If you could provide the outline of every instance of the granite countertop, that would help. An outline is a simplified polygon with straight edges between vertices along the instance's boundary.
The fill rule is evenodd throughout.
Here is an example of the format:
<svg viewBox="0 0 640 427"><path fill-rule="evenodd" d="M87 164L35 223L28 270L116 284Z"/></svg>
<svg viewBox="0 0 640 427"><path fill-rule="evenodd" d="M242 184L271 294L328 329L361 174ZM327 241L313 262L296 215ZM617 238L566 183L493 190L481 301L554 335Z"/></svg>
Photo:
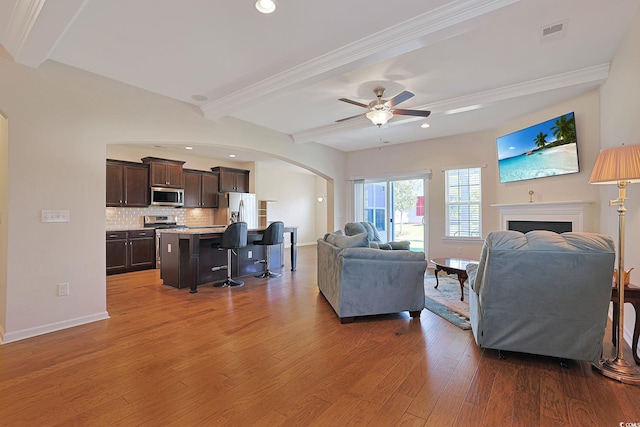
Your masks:
<svg viewBox="0 0 640 427"><path fill-rule="evenodd" d="M156 227L133 226L121 225L112 225L106 227L106 232L117 231L126 231L149 230L156 230ZM158 229L161 231L174 230L182 230L182 231L190 229L198 230L215 228L216 229L226 229L226 225L213 225L195 226L191 226L179 225L175 228L171 229Z"/></svg>
<svg viewBox="0 0 640 427"><path fill-rule="evenodd" d="M162 233L187 234L199 234L216 233L220 233L224 232L227 226L225 225L221 225L219 226L202 227L188 228L161 229L157 230Z"/></svg>
<svg viewBox="0 0 640 427"><path fill-rule="evenodd" d="M119 231L130 231L145 230L149 230L149 228L146 228L142 226L137 227L127 226L107 226L106 228L106 232Z"/></svg>

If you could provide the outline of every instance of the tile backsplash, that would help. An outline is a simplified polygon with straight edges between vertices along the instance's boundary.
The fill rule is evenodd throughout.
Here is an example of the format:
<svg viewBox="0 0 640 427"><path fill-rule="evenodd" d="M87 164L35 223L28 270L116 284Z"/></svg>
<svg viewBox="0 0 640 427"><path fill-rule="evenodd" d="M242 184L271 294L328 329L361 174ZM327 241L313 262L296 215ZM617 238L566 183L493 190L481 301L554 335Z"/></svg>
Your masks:
<svg viewBox="0 0 640 427"><path fill-rule="evenodd" d="M177 222L179 225L194 226L204 226L216 224L214 219L216 209L184 208L184 209L168 207L152 206L144 208L129 208L107 207L105 213L106 227L106 231L142 228L144 224L143 216L156 216L173 215L177 216Z"/></svg>

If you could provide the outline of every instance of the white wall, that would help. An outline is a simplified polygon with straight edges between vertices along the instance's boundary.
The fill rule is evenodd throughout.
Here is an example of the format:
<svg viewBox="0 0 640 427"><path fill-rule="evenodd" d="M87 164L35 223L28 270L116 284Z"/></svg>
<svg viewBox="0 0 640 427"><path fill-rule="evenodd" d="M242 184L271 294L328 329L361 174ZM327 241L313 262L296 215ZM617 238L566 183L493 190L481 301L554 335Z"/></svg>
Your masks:
<svg viewBox="0 0 640 427"><path fill-rule="evenodd" d="M266 153L303 165L335 183L336 218L344 217L345 156L338 151L312 143L296 145L287 136L231 118L212 121L204 119L198 108L47 60L38 70L15 64L7 57L0 57L0 109L8 118L8 206L1 219L11 225L6 236L6 289L0 296L0 303L6 307L6 317L2 319L3 343L107 317L106 304L104 227L105 221L105 162L107 145L134 142L185 143L228 145ZM70 223L40 224L40 212L44 209L70 210ZM70 296L56 297L56 286L62 282L70 283Z"/></svg>
<svg viewBox="0 0 640 427"><path fill-rule="evenodd" d="M258 200L274 200L268 206L267 221L283 221L285 225L298 226L298 245L315 244L317 238L316 231L317 213L316 208L316 176L311 174L299 173L264 162L257 162L256 167L257 171L256 192ZM323 219L326 223L326 211ZM288 246L288 238L284 241Z"/></svg>
<svg viewBox="0 0 640 427"><path fill-rule="evenodd" d="M4 335L4 326L6 323L6 298L2 297L7 293L7 254L8 226L7 214L8 210L8 173L9 168L8 155L8 124L7 120L0 111L0 336Z"/></svg>
<svg viewBox="0 0 640 427"><path fill-rule="evenodd" d="M405 144L395 145L348 153L348 175L371 177L374 172L381 176L392 177L397 174L428 169L433 170L433 177L428 183L429 188L427 205L428 215L428 258L439 257L454 257L479 258L482 241L473 242L445 240L444 174L441 169L452 167L465 167L487 165L482 170L483 209L482 214L483 236L492 231L500 229L498 210L489 205L507 203L525 203L529 201L528 188L535 190L535 201L542 202L576 200L594 201L592 219L587 226L591 231L597 231L599 193L597 188L588 184L589 175L599 149L599 92L595 90L586 94L522 118L506 123L497 129ZM581 172L576 174L505 184L500 184L497 169L496 138L572 111L575 111Z"/></svg>
<svg viewBox="0 0 640 427"><path fill-rule="evenodd" d="M610 75L607 81L601 88L601 141L602 149L622 145L631 145L640 144L640 78L640 11L635 16L628 32L618 48L610 67ZM636 237L640 235L640 184L632 184L627 188L626 215L625 269L635 268L631 277L631 283L640 284L640 240ZM608 200L618 198L617 186L597 186L601 192L601 221L600 226L603 233L613 236L617 243L618 229L618 215L615 208L608 206ZM626 341L630 344L635 320L634 309L626 303L624 328Z"/></svg>

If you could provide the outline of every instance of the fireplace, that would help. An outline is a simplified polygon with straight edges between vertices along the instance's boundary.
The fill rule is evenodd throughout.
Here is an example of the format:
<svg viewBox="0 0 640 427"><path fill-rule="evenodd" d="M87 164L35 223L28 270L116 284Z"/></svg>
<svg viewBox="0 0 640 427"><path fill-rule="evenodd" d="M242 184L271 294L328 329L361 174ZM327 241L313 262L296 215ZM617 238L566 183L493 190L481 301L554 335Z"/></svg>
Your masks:
<svg viewBox="0 0 640 427"><path fill-rule="evenodd" d="M589 209L587 209L591 202L581 201L570 201L566 202L541 202L514 204L497 204L491 205L499 210L500 214L500 230L515 230L525 232L533 230L542 229L558 232L573 231L587 231L589 227L585 227L586 217Z"/></svg>
<svg viewBox="0 0 640 427"><path fill-rule="evenodd" d="M523 233L526 233L533 230L546 230L558 233L568 232L572 231L572 223L567 221L508 221L508 230L519 231Z"/></svg>

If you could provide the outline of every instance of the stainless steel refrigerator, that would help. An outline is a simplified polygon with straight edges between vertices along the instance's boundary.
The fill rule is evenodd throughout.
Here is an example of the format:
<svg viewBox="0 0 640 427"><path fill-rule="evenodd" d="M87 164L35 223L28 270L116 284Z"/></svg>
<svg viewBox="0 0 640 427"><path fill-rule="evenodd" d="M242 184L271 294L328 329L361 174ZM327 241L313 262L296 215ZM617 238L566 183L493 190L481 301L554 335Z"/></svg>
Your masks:
<svg viewBox="0 0 640 427"><path fill-rule="evenodd" d="M240 193L230 192L228 194L228 202L231 221L237 221L246 222L248 229L258 229L258 215L256 194L250 193Z"/></svg>

